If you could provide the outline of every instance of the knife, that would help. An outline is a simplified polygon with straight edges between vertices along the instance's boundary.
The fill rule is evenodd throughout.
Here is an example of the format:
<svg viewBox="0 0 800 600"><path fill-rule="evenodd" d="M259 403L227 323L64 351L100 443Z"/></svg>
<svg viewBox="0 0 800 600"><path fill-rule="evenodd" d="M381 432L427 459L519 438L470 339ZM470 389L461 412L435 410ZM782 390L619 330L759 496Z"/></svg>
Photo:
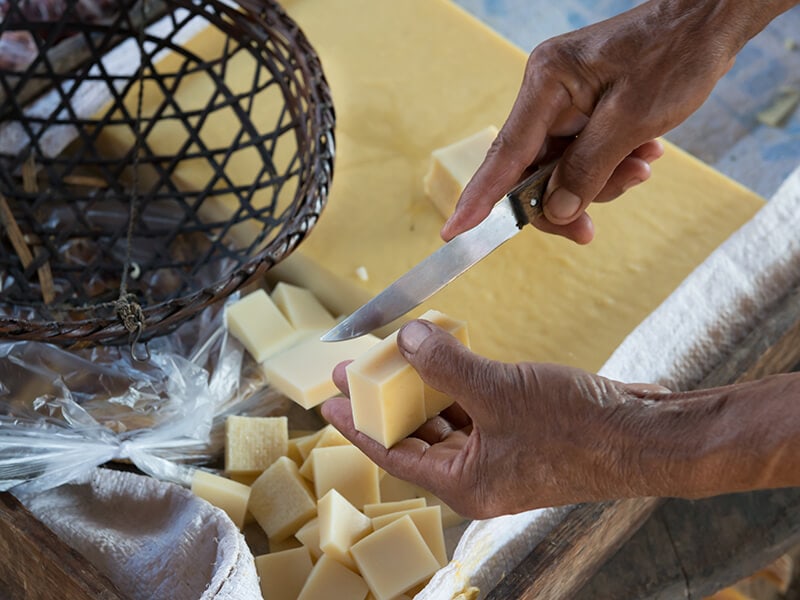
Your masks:
<svg viewBox="0 0 800 600"><path fill-rule="evenodd" d="M342 341L363 335L392 321L410 311L514 236L526 225L542 214L542 197L556 163L552 162L540 167L498 201L484 220L476 226L456 236L326 333L320 339L325 342Z"/></svg>

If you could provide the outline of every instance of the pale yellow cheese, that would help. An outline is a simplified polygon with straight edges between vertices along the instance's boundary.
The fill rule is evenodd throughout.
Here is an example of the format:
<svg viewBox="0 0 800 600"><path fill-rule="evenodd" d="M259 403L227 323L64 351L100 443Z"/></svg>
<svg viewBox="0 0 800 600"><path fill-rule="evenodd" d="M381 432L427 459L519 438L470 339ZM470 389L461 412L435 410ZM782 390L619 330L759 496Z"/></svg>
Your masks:
<svg viewBox="0 0 800 600"><path fill-rule="evenodd" d="M316 514L316 499L305 480L300 476L296 463L287 457L280 457L252 484L248 509L270 539L280 541L292 535Z"/></svg>
<svg viewBox="0 0 800 600"><path fill-rule="evenodd" d="M364 600L368 592L368 588L363 578L330 557L323 555L314 566L305 585L296 600Z"/></svg>
<svg viewBox="0 0 800 600"><path fill-rule="evenodd" d="M319 405L327 399L340 393L332 379L332 373L335 366L342 361L356 358L380 341L376 336L368 335L335 343L327 343L319 340L319 335L325 332L318 330L317 335L313 335L285 350L278 352L266 360L262 366L268 382L280 392L304 408L309 409Z"/></svg>
<svg viewBox="0 0 800 600"><path fill-rule="evenodd" d="M292 441L303 461L306 460L310 453L324 433L324 428L310 434L296 439Z"/></svg>
<svg viewBox="0 0 800 600"><path fill-rule="evenodd" d="M365 505L363 511L366 516L372 518L401 511L426 507L426 500L423 498L409 498L409 499Z"/></svg>
<svg viewBox="0 0 800 600"><path fill-rule="evenodd" d="M282 540L268 540L269 550L270 553L277 552L281 552L286 550L293 549L303 546L301 542L294 537L289 537Z"/></svg>
<svg viewBox="0 0 800 600"><path fill-rule="evenodd" d="M365 504L374 504L380 500L378 467L354 445L336 446L312 449L314 487L317 498L322 498L330 489L335 489L360 511Z"/></svg>
<svg viewBox="0 0 800 600"><path fill-rule="evenodd" d="M441 567L447 565L447 557L444 537L441 508L437 505L428 507L408 509L382 515L372 518L372 526L376 531L401 518L408 515L412 520Z"/></svg>
<svg viewBox="0 0 800 600"><path fill-rule="evenodd" d="M412 433L425 422L424 385L418 374L402 356L397 347L397 331L365 352L346 367L354 425L359 430L388 448Z"/></svg>
<svg viewBox="0 0 800 600"><path fill-rule="evenodd" d="M307 289L284 282L279 282L272 291L271 296L272 300L295 329L312 331L329 329L336 323L335 319L317 299L312 292Z"/></svg>
<svg viewBox="0 0 800 600"><path fill-rule="evenodd" d="M430 167L423 180L424 191L441 215L446 219L451 215L464 188L485 157L498 132L497 126L489 126L463 139L458 140L444 147L435 149L431 154Z"/></svg>
<svg viewBox="0 0 800 600"><path fill-rule="evenodd" d="M351 546L372 531L372 521L355 507L343 496L334 489L325 494L318 502L319 544L321 551L351 569L355 570L356 566L349 551Z"/></svg>
<svg viewBox="0 0 800 600"><path fill-rule="evenodd" d="M257 362L262 362L296 335L295 330L263 289L258 289L228 306L225 314L227 327L230 331L244 346Z"/></svg>
<svg viewBox="0 0 800 600"><path fill-rule="evenodd" d="M240 530L244 525L251 491L250 486L201 470L196 470L192 478L191 489L194 494L224 511Z"/></svg>
<svg viewBox="0 0 800 600"><path fill-rule="evenodd" d="M304 547L300 547L255 557L255 564L260 583L260 588L264 600L295 600L305 584L313 566L308 550Z"/></svg>
<svg viewBox="0 0 800 600"><path fill-rule="evenodd" d="M313 561L315 561L322 555L322 551L320 547L319 524L319 517L315 517L304 525L296 532L295 537L298 540L306 547L311 555Z"/></svg>
<svg viewBox="0 0 800 600"><path fill-rule="evenodd" d="M332 425L328 424L320 430L320 434L314 447L315 448L321 448L335 446L351 445L351 442L341 434L341 432Z"/></svg>
<svg viewBox="0 0 800 600"><path fill-rule="evenodd" d="M421 498L425 499L427 505L432 505L441 506L443 526L447 528L463 523L465 519L457 513L440 499L426 490L414 484L395 477L387 473L381 478L380 485L380 491L382 502L397 502L417 498Z"/></svg>
<svg viewBox="0 0 800 600"><path fill-rule="evenodd" d="M439 311L432 309L422 314L420 318L425 319L439 326L459 340L466 347L470 347L469 335L466 323L455 319ZM453 403L453 399L442 392L426 384L425 383L424 388L425 415L427 420L438 414Z"/></svg>
<svg viewBox="0 0 800 600"><path fill-rule="evenodd" d="M439 565L411 518L406 515L399 519L372 533L352 546L351 553L361 573L377 600L390 600L428 578L439 569Z"/></svg>
<svg viewBox="0 0 800 600"><path fill-rule="evenodd" d="M286 456L288 448L288 420L285 416L269 417L229 416L225 423L225 469L227 474L250 475L262 472L281 456Z"/></svg>
<svg viewBox="0 0 800 600"><path fill-rule="evenodd" d="M286 0L283 5L312 41L321 58L336 108L336 170L328 203L316 227L289 260L306 259L345 282L374 295L439 247L442 217L426 197L421 183L434 150L466 137L491 123L503 124L518 92L530 47L517 48L447 0L327 0L323 8L318 0ZM586 247L528 228L410 314L415 316L433 307L468 322L473 350L482 355L505 361L550 361L596 371L624 338L722 241L763 206L763 200L666 142L666 155L653 164L653 177L614 202L589 208L596 225L596 240ZM347 314L362 304L358 298L338 310ZM354 274L364 265L370 278L361 282Z"/></svg>

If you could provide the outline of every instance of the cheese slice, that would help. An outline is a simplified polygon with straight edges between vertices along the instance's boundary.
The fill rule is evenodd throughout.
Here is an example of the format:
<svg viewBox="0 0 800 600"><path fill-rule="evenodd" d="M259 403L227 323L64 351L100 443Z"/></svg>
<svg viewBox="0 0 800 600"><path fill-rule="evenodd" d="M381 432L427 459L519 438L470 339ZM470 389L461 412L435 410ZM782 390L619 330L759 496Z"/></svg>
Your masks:
<svg viewBox="0 0 800 600"><path fill-rule="evenodd" d="M257 362L262 362L277 350L287 344L296 334L294 329L264 290L258 289L228 306L225 314L226 324L230 331L244 346Z"/></svg>
<svg viewBox="0 0 800 600"><path fill-rule="evenodd" d="M447 564L447 559L443 528L441 507L437 506L426 507L409 509L377 516L372 519L372 526L376 531L401 518L408 515L414 523L431 551L439 563L440 568Z"/></svg>
<svg viewBox="0 0 800 600"><path fill-rule="evenodd" d="M279 282L272 291L271 296L273 301L296 330L327 330L335 324L335 319L313 294L307 289L284 282Z"/></svg>
<svg viewBox="0 0 800 600"><path fill-rule="evenodd" d="M292 535L303 525L316 515L316 500L308 485L299 474L297 465L287 457L280 457L252 484L248 508L250 512L271 540L281 541Z"/></svg>
<svg viewBox="0 0 800 600"><path fill-rule="evenodd" d="M230 475L246 476L261 473L280 457L287 455L288 445L288 420L286 416L276 417L253 417L232 415L227 418L225 424L225 472Z"/></svg>
<svg viewBox="0 0 800 600"><path fill-rule="evenodd" d="M358 509L361 510L365 504L374 504L380 500L378 467L356 447L351 445L316 448L312 449L313 463L313 475L314 487L317 498L321 498L332 489L336 490Z"/></svg>
<svg viewBox="0 0 800 600"><path fill-rule="evenodd" d="M422 183L432 151L467 137L491 123L504 123L518 91L529 50L541 40L531 39L524 49L515 47L448 0L328 0L323 11L318 0L287 0L282 4L316 46L331 87L337 118L336 170L328 203L316 227L291 258L307 259L354 287L374 295L443 244L438 234L443 220L425 195ZM763 200L667 142L665 156L653 165L653 177L614 202L589 208L597 230L595 241L586 247L528 228L410 314L415 317L431 307L469 322L472 349L480 354L503 361L551 361L596 371L624 338L646 316L721 242L763 206ZM354 271L364 265L370 277L359 281ZM356 301L341 312L349 312L360 306Z"/></svg>
<svg viewBox="0 0 800 600"><path fill-rule="evenodd" d="M322 555L322 551L320 547L319 525L319 521L318 517L314 517L304 525L295 533L295 538L303 544L308 550L314 562Z"/></svg>
<svg viewBox="0 0 800 600"><path fill-rule="evenodd" d="M364 600L368 592L368 588L363 578L330 557L323 555L314 566L297 600Z"/></svg>
<svg viewBox="0 0 800 600"><path fill-rule="evenodd" d="M363 511L366 516L372 518L387 514L400 512L406 510L426 507L426 500L423 498L411 498L406 500L387 502L382 502L375 504L369 504L364 506Z"/></svg>
<svg viewBox="0 0 800 600"><path fill-rule="evenodd" d="M333 488L324 495L318 502L319 545L322 552L355 571L356 566L349 551L351 546L372 531L372 521L356 508Z"/></svg>
<svg viewBox="0 0 800 600"><path fill-rule="evenodd" d="M494 126L489 126L476 133L442 148L435 149L432 153L430 167L423 180L424 191L438 211L444 218L448 218L453 212L463 190L485 157L488 150L498 133L498 129Z"/></svg>
<svg viewBox="0 0 800 600"><path fill-rule="evenodd" d="M308 551L305 547L301 547L254 557L263 597L268 600L295 600L302 589L312 569L312 562Z"/></svg>
<svg viewBox="0 0 800 600"><path fill-rule="evenodd" d="M196 470L192 477L191 488L192 492L225 512L239 529L244 526L251 488L241 483L201 470Z"/></svg>

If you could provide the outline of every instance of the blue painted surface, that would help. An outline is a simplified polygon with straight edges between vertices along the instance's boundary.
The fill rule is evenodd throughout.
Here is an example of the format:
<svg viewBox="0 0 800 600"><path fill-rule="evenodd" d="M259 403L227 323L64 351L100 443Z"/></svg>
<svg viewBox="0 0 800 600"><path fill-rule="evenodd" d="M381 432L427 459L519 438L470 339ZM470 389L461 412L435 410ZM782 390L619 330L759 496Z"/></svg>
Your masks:
<svg viewBox="0 0 800 600"><path fill-rule="evenodd" d="M800 163L800 109L796 110L783 126L776 128L760 124L757 119L758 112L770 106L783 87L800 88L800 7L796 7L778 18L743 48L734 67L718 84L706 103L685 122L665 137L727 175L767 198L771 196L780 184ZM547 38L611 17L640 3L633 0L564 0L560 3L549 0L454 0L461 6L524 50L529 51ZM794 50L786 45L793 40L797 46Z"/></svg>

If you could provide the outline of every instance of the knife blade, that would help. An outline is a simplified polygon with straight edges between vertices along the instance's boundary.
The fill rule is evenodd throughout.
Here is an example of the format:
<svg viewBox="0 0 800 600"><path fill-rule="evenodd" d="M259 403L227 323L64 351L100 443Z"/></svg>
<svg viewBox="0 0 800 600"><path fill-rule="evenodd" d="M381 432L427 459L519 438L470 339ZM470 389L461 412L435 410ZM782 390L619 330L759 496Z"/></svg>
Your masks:
<svg viewBox="0 0 800 600"><path fill-rule="evenodd" d="M413 309L514 236L526 225L542 214L542 197L556 162L552 162L540 167L497 202L484 220L476 226L456 236L399 278L376 296L324 334L320 339L325 342L342 341L363 335L392 321Z"/></svg>

